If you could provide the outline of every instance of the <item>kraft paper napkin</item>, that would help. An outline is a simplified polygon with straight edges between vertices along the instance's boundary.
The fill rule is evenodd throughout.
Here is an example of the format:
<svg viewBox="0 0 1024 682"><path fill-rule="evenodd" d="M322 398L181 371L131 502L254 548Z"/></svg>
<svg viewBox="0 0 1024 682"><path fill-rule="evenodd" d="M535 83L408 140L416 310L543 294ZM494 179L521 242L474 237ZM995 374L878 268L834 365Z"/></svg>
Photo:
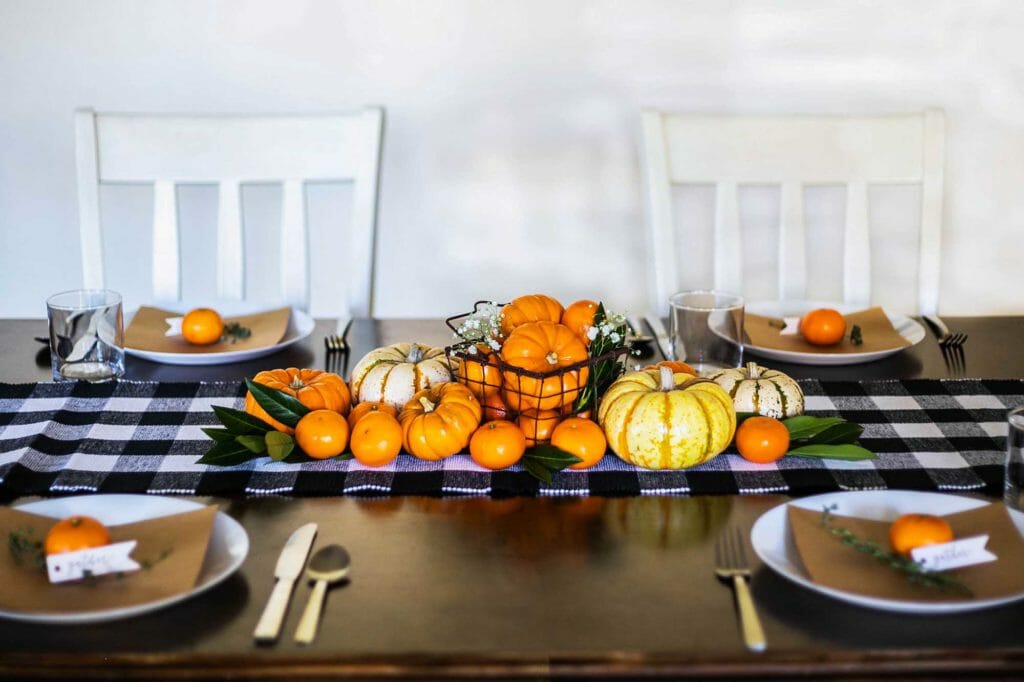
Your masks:
<svg viewBox="0 0 1024 682"><path fill-rule="evenodd" d="M881 307L873 307L868 309L844 315L847 325L847 335L839 344L831 346L816 346L809 343L799 334L781 335L781 318L760 316L748 312L745 316L744 329L750 343L754 346L785 351L807 353L842 354L874 352L906 347L910 345L908 341L896 331ZM859 345L852 344L849 339L849 332L855 324L861 327L863 343Z"/></svg>
<svg viewBox="0 0 1024 682"><path fill-rule="evenodd" d="M130 556L145 568L119 576L112 574L74 583L50 584L44 567L34 566L28 554L20 563L8 548L0 549L0 609L30 613L63 613L113 609L151 602L185 593L194 587L202 566L217 510L213 507L205 507L197 510L130 524L109 527L113 542L132 540L139 542ZM0 534L7 541L14 532L21 537L42 540L58 519L37 515L3 507L0 511Z"/></svg>
<svg viewBox="0 0 1024 682"><path fill-rule="evenodd" d="M224 318L225 325L235 322L250 329L251 335L247 338L234 340L230 339L206 346L199 346L188 343L181 335L167 336L166 332L169 328L167 318L181 317L182 313L142 305L134 316L125 333L125 346L134 349L153 352L174 353L215 353L259 349L276 344L281 341L287 331L291 310L287 307L260 313Z"/></svg>
<svg viewBox="0 0 1024 682"><path fill-rule="evenodd" d="M884 599L914 601L960 601L974 599L988 599L1014 595L1024 591L1024 543L1004 505L993 503L974 509L944 516L953 528L955 539L984 534L990 535L986 548L997 556L997 560L951 571L972 591L973 596L958 595L916 585L907 581L904 574L841 542L821 525L821 510L803 509L791 504L788 508L788 520L800 558L810 578L818 584L844 591ZM889 549L888 532L891 523L832 515L832 526L852 531L859 539L872 540L884 548Z"/></svg>

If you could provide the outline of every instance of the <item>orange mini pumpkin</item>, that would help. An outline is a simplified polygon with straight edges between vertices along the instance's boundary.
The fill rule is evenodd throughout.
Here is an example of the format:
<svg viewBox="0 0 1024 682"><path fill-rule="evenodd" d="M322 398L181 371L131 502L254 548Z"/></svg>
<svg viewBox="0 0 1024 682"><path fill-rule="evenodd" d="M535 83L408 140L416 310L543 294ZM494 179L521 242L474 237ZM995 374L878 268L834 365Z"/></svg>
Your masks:
<svg viewBox="0 0 1024 682"><path fill-rule="evenodd" d="M526 323L539 321L560 322L563 312L563 306L555 298L542 294L532 294L518 297L503 307L501 321L501 332L506 337L519 326Z"/></svg>
<svg viewBox="0 0 1024 682"><path fill-rule="evenodd" d="M417 392L401 411L399 419L402 427L405 451L421 459L435 461L458 453L467 447L473 433L480 424L482 413L481 403L466 386L454 382L437 385Z"/></svg>
<svg viewBox="0 0 1024 682"><path fill-rule="evenodd" d="M536 378L510 370L503 371L503 395L508 406L517 413L530 408L541 409L559 409L574 402L581 388L587 382L589 369L585 367L564 371L558 371L589 359L587 349L582 340L569 328L559 323L542 321L522 324L506 340L502 349L502 358L507 365L536 373L543 373L550 376Z"/></svg>
<svg viewBox="0 0 1024 682"><path fill-rule="evenodd" d="M262 371L253 378L253 382L282 391L294 397L311 410L326 409L346 415L351 405L351 394L346 383L339 375L315 369L288 368ZM245 403L246 412L266 422L278 430L293 435L294 430L271 417L256 401L251 392L247 392Z"/></svg>

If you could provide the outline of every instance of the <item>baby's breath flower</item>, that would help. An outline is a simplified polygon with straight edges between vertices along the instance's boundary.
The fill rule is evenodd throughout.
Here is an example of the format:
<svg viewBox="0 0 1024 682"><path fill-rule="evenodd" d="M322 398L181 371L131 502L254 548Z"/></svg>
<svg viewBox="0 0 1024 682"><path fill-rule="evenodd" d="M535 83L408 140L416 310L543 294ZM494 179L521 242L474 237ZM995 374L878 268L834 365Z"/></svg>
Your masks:
<svg viewBox="0 0 1024 682"><path fill-rule="evenodd" d="M589 340L593 341L598 335L599 330L596 326L591 326L587 328L587 336Z"/></svg>

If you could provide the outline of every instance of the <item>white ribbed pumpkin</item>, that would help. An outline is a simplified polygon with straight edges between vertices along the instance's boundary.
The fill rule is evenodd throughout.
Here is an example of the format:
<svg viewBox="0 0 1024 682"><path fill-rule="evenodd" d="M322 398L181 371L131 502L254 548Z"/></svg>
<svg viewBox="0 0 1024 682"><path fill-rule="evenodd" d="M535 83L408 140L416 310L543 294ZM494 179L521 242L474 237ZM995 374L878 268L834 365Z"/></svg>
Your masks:
<svg viewBox="0 0 1024 682"><path fill-rule="evenodd" d="M728 447L736 430L736 415L729 397L716 383L684 373L673 374L671 369L663 366L658 369L627 373L613 383L603 397L598 410L598 421L603 428L610 448L623 460L649 469L681 469L697 465L712 458Z"/></svg>
<svg viewBox="0 0 1024 682"><path fill-rule="evenodd" d="M708 376L725 390L731 396L736 411L742 413L747 412L780 419L800 415L804 413L804 396L802 390L796 381L782 372L762 367L750 361L744 368L720 370Z"/></svg>
<svg viewBox="0 0 1024 682"><path fill-rule="evenodd" d="M352 372L349 384L356 402L379 401L393 406L399 410L419 391L440 384L453 381L444 349L430 347L422 344L402 342L372 350L357 363Z"/></svg>

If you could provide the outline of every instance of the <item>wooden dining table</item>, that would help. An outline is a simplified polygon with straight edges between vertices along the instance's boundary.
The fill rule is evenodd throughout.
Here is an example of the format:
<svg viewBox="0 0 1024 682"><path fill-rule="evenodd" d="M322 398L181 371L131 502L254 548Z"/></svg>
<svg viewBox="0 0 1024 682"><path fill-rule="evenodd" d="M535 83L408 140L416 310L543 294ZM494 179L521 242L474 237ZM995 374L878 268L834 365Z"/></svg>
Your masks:
<svg viewBox="0 0 1024 682"><path fill-rule="evenodd" d="M746 536L758 516L790 499L783 495L753 495L522 497L326 497L234 496L193 498L219 507L246 529L252 546L240 570L217 587L182 603L129 619L89 625L50 625L0 619L0 676L7 678L120 679L406 679L604 677L876 679L1024 678L1024 601L980 611L942 615L910 615L855 606L797 586L760 564L748 545L754 599L767 637L767 649L757 654L744 648L731 589L714 576L714 543L724 529L739 528ZM827 367L767 363L800 378L860 381L865 379L1024 378L1024 359L1018 349L1024 334L1023 317L946 318L948 326L968 334L961 365L950 368L931 333L915 347L868 364ZM291 640L309 588L299 585L280 640L269 646L255 644L251 633L272 589L275 561L290 532L308 521L320 524L317 544L342 543L353 557L349 580L329 592L319 637L309 646ZM159 364L128 357L125 380L169 382L240 379L272 366L326 367L323 337L334 330L334 321L322 320L308 339L269 357L237 364L194 367ZM50 381L45 348L32 337L46 335L45 320L0 320L0 383ZM451 332L438 320L357 320L349 334L349 362L331 365L346 372L371 347L402 340L447 344ZM7 494L8 505L26 500Z"/></svg>

